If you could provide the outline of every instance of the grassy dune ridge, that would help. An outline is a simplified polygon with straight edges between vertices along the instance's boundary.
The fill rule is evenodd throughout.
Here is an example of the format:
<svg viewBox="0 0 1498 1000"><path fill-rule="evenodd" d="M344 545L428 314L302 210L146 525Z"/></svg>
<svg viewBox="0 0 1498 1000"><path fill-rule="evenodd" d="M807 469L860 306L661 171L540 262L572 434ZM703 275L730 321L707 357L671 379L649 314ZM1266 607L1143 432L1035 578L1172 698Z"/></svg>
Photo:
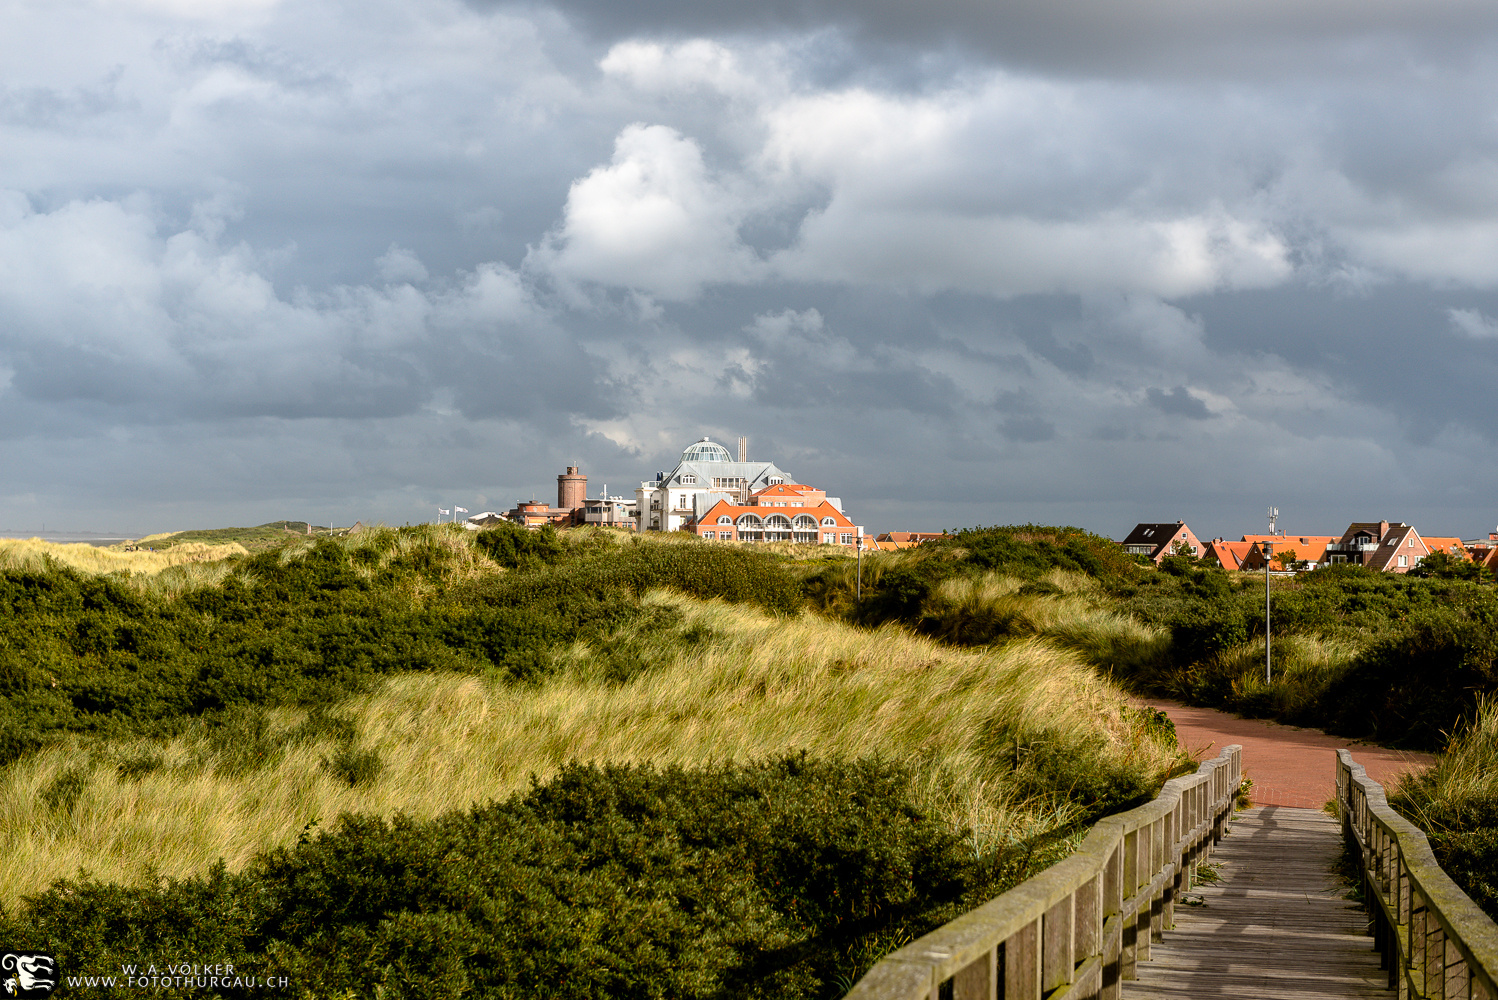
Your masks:
<svg viewBox="0 0 1498 1000"><path fill-rule="evenodd" d="M53 565L62 565L90 575L120 573L135 576L151 576L173 567L196 564L217 563L235 556L249 554L239 543L213 544L192 541L161 551L132 551L94 546L86 543L57 543L34 539L0 539L0 571L45 571Z"/></svg>
<svg viewBox="0 0 1498 1000"><path fill-rule="evenodd" d="M265 732L241 731L236 744L215 750L200 732L165 741L79 742L35 755L4 771L0 786L0 899L6 905L82 868L107 881L136 882L148 872L178 878L203 869L221 856L237 869L259 852L292 841L307 824L350 812L429 817L468 803L506 796L553 775L568 760L695 765L756 758L803 749L818 755L879 755L914 763L910 796L954 830L967 829L980 854L1078 821L1119 793L1143 795L1183 761L1178 751L1151 733L1118 693L1077 657L1030 639L993 650L954 650L890 627L873 632L807 616L788 622L745 608L655 591L646 603L673 611L704 638L687 647L664 641L651 652L653 669L622 685L599 677L597 650L579 642L564 652L565 667L541 685L514 686L475 676L406 673L338 706L334 714L350 721L356 748L378 754L378 776L352 785L327 767L340 743L321 734L302 743L286 737L305 725L308 711L288 708L267 713ZM82 777L82 788L64 809L46 804L72 776ZM264 751L249 768L238 764L248 749Z"/></svg>

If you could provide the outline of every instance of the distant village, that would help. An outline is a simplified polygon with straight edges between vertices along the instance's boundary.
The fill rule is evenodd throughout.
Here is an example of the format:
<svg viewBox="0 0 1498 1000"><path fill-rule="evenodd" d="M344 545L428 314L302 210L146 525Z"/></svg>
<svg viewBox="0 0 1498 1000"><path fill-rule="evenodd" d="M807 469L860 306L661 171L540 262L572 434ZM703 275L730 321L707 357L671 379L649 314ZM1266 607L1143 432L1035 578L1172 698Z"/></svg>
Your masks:
<svg viewBox="0 0 1498 1000"><path fill-rule="evenodd" d="M1169 555L1186 555L1219 565L1228 570L1255 571L1287 573L1306 571L1329 565L1352 564L1383 572L1406 573L1428 556L1442 552L1455 560L1475 562L1498 572L1498 531L1489 533L1486 538L1466 540L1453 536L1423 536L1410 524L1383 520L1376 522L1352 522L1341 535L1291 535L1283 533L1243 536L1238 542L1215 538L1204 545L1184 522L1139 523L1121 543L1127 553L1146 556L1157 564Z"/></svg>
<svg viewBox="0 0 1498 1000"><path fill-rule="evenodd" d="M823 488L798 481L774 463L748 459L747 438L738 438L737 455L705 436L687 446L674 467L638 484L632 495L609 494L606 484L598 496L588 496L588 477L573 465L557 476L556 504L530 498L503 512L487 511L467 518L463 524L472 531L507 522L534 528L545 526L599 526L639 532L688 532L710 541L812 543L875 551L903 549L944 537L945 533L894 531L871 536L855 523L839 497L829 496ZM1385 520L1351 523L1341 535L1244 534L1237 542L1215 537L1204 544L1184 521L1139 524L1119 543L1127 553L1145 557L1158 564L1170 555L1185 555L1235 571L1293 573L1335 564L1354 564L1381 571L1404 573L1435 552L1498 570L1498 530L1481 539L1464 540L1454 536L1422 536L1413 525Z"/></svg>
<svg viewBox="0 0 1498 1000"><path fill-rule="evenodd" d="M739 437L737 455L705 436L687 447L675 467L639 484L632 496L609 494L606 485L598 497L587 496L588 477L573 465L557 477L557 501L554 506L533 497L504 512L487 511L468 518L464 526L474 530L508 521L535 529L544 525L610 527L642 532L686 531L712 541L817 543L867 550L889 550L910 547L944 534L924 532L885 532L874 538L853 522L839 497L829 497L824 489L800 482L771 462L749 461L746 438Z"/></svg>

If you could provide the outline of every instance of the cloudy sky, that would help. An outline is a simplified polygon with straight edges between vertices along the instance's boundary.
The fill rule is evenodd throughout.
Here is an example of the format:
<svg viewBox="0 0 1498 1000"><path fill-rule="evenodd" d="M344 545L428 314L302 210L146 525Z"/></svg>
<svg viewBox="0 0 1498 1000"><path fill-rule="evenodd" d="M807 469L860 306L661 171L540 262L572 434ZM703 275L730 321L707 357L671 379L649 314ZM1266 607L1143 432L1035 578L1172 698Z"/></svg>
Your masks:
<svg viewBox="0 0 1498 1000"><path fill-rule="evenodd" d="M633 0L0 0L0 530L83 529L132 533L277 520L420 522L454 501L475 511L551 495L563 465L581 464L593 491L628 492L698 437L749 437L751 453L839 496L871 531L1025 522L1072 523L1118 537L1136 521L1185 519L1203 536L1259 531L1269 502L1291 533L1338 533L1351 519L1406 519L1428 534L1476 535L1498 524L1498 12L1491 0L999 0Z"/></svg>

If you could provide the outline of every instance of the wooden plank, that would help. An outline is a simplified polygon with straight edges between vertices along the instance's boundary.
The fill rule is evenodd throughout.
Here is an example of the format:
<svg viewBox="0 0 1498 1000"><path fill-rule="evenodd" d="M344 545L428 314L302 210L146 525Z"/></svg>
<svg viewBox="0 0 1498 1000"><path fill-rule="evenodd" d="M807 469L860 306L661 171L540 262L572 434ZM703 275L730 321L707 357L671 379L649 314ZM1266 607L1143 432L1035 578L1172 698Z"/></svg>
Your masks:
<svg viewBox="0 0 1498 1000"><path fill-rule="evenodd" d="M1208 860L1220 866L1220 883L1194 885L1188 898L1200 897L1205 905L1191 906L1176 900L1175 925L1151 950L1150 961L1137 964L1137 979L1123 983L1124 1000L1165 1000L1169 998L1288 998L1392 998L1368 929L1368 916L1345 896L1346 888L1330 872L1341 846L1338 821L1317 810L1270 806L1239 812L1230 832Z"/></svg>

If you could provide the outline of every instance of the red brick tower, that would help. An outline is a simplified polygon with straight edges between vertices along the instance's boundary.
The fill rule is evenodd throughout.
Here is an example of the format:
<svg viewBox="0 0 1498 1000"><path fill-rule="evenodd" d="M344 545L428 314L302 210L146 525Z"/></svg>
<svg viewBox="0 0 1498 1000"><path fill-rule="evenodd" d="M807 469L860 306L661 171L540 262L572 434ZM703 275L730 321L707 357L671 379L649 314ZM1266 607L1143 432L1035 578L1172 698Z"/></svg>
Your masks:
<svg viewBox="0 0 1498 1000"><path fill-rule="evenodd" d="M558 509L573 510L583 507L586 497L587 476L580 474L577 466L568 466L565 474L558 476Z"/></svg>

